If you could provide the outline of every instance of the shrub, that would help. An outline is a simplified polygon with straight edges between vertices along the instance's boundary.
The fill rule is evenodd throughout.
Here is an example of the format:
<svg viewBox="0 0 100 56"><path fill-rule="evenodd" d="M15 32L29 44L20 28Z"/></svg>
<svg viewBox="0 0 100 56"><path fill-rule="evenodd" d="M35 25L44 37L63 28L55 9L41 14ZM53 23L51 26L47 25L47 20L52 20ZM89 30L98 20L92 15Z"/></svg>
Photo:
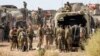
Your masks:
<svg viewBox="0 0 100 56"><path fill-rule="evenodd" d="M100 30L96 30L98 31L89 39L88 40L87 45L85 47L85 51L87 56L100 56Z"/></svg>

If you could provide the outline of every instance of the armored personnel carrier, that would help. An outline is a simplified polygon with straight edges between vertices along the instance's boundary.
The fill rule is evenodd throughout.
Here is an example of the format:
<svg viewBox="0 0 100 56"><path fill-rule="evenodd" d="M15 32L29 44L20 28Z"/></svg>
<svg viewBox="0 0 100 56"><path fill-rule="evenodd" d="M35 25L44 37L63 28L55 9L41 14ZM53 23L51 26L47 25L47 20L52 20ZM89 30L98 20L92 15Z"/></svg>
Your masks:
<svg viewBox="0 0 100 56"><path fill-rule="evenodd" d="M94 23L93 17L89 14L87 13L81 12L83 11L80 11L76 12L57 12L54 18L55 20L55 29L60 29L58 28L62 27L62 29L66 32L66 26L70 28L67 30L70 30L69 34L70 34L68 38L67 36L67 40L65 36L63 39L59 39L66 42L66 41L70 41L66 44L71 44L71 46L68 45L70 49L72 47L80 46L79 42L80 43L82 43L84 40L85 39L86 40L89 36L90 38L91 31L95 24ZM56 31L55 31L56 37L58 35L56 33L60 33ZM81 40L83 41L81 42L80 41L78 42L76 41ZM71 38L73 40L68 40ZM63 44L61 45L59 46L61 46L65 45ZM60 42L60 43L64 43L62 42ZM83 48L82 45L81 47ZM66 35L66 33L64 34ZM65 41L64 39L65 37ZM59 40L58 42L59 44ZM83 38L80 38L81 37Z"/></svg>
<svg viewBox="0 0 100 56"><path fill-rule="evenodd" d="M63 27L67 25L71 25L72 26L76 24L76 25L80 25L81 23L82 27L86 27L87 32L88 36L91 31L90 28L91 30L91 23L93 23L92 20L93 22L92 18L93 20L92 16L91 16L87 13L82 12L78 11L79 12L57 12L54 19L55 19L55 26L56 28L60 26L58 25L62 25Z"/></svg>

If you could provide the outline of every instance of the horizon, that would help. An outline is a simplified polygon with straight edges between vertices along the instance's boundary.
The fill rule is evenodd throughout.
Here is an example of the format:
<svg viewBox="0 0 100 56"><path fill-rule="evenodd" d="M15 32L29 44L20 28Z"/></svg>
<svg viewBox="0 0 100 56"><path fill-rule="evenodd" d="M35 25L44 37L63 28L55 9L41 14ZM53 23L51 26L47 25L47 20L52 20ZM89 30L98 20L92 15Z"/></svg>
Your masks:
<svg viewBox="0 0 100 56"><path fill-rule="evenodd" d="M73 3L83 3L84 4L95 3L93 4L98 3L100 2L100 0L94 0L96 1L92 0L87 0L89 1L83 0L76 0L78 1L74 0L29 0L31 1L27 0L0 0L0 2L3 2L1 3L0 4L1 5L13 5L17 7L18 8L23 8L23 1L27 2L27 9L32 10L37 10L38 7L42 8L44 10L56 10L63 6L64 4L64 3L68 2Z"/></svg>

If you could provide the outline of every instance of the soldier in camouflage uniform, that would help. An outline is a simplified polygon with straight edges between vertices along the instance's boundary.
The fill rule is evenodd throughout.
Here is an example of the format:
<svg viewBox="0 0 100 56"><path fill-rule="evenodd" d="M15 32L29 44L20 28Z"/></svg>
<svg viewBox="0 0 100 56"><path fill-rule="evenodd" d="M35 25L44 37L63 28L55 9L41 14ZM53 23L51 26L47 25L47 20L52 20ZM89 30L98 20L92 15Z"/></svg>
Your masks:
<svg viewBox="0 0 100 56"><path fill-rule="evenodd" d="M50 42L51 46L52 45L54 41L54 36L55 38L54 33L55 28L54 30L53 27L54 26L50 26L50 37L51 35Z"/></svg>
<svg viewBox="0 0 100 56"><path fill-rule="evenodd" d="M59 26L61 27L57 28L57 45L61 52L64 48L63 44L64 42L63 43L64 37L64 30L61 25Z"/></svg>
<svg viewBox="0 0 100 56"><path fill-rule="evenodd" d="M11 51L12 49L17 47L18 49L18 45L17 36L17 28L16 27L12 27L12 29L10 31L9 36L10 34L11 46Z"/></svg>
<svg viewBox="0 0 100 56"><path fill-rule="evenodd" d="M71 12L72 8L70 4L69 3L68 1L65 5L64 3L64 7L63 11L66 12Z"/></svg>
<svg viewBox="0 0 100 56"><path fill-rule="evenodd" d="M23 2L24 7L26 10L27 6L27 4L24 0Z"/></svg>
<svg viewBox="0 0 100 56"><path fill-rule="evenodd" d="M51 44L53 43L53 32L52 28L47 25L45 30L46 40L46 46L47 50L50 45Z"/></svg>
<svg viewBox="0 0 100 56"><path fill-rule="evenodd" d="M19 28L18 26L17 33L18 39L17 37L18 41L18 49L21 49L21 37L19 35L22 30L23 30L20 26Z"/></svg>
<svg viewBox="0 0 100 56"><path fill-rule="evenodd" d="M42 26L43 25L40 25L39 32L39 42L37 47L41 48L41 46L43 43L44 34L44 30Z"/></svg>
<svg viewBox="0 0 100 56"><path fill-rule="evenodd" d="M33 49L32 48L33 37L34 33L32 27L33 26L29 26L29 28L27 29L29 40L29 50Z"/></svg>
<svg viewBox="0 0 100 56"><path fill-rule="evenodd" d="M65 47L66 51L70 51L71 49L71 41L72 43L71 35L71 31L70 26L65 26L65 42L66 40Z"/></svg>
<svg viewBox="0 0 100 56"><path fill-rule="evenodd" d="M21 29L23 30L19 33L18 37L21 39L19 39L21 44L21 47L22 51L28 51L28 35L25 29Z"/></svg>
<svg viewBox="0 0 100 56"><path fill-rule="evenodd" d="M42 9L40 8L38 8L37 15L37 21L38 25L42 25L43 27L43 18Z"/></svg>

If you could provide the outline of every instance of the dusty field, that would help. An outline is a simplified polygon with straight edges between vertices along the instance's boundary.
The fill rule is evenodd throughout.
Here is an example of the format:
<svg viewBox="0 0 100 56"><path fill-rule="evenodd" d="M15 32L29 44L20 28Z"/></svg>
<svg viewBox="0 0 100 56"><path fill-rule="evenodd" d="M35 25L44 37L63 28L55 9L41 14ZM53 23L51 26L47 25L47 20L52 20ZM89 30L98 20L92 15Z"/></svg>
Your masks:
<svg viewBox="0 0 100 56"><path fill-rule="evenodd" d="M16 50L16 49L12 51L10 49L10 43L4 42L0 42L0 52L2 55L3 56L39 56L39 54L38 50L31 50L27 52L24 52ZM64 52L60 52L56 49L52 48L53 49L47 50L46 49L45 56L86 56L83 54L85 53L81 51L77 52L70 52L66 53ZM33 44L34 45L33 48L36 48L38 42L37 41L36 39ZM0 56L1 56L1 55L0 54Z"/></svg>

